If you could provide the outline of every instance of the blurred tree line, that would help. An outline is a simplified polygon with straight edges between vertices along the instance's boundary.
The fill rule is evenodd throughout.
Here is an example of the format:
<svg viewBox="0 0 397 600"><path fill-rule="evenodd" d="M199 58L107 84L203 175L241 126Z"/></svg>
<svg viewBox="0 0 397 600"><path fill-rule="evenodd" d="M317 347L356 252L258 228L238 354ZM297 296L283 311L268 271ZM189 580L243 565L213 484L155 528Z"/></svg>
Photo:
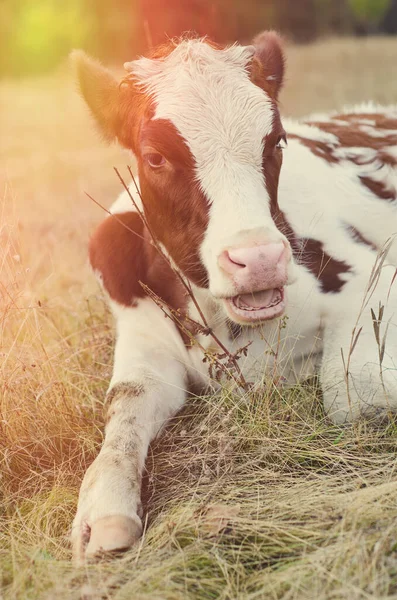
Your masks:
<svg viewBox="0 0 397 600"><path fill-rule="evenodd" d="M262 29L275 28L292 40L298 42L309 42L323 35L346 35L397 34L397 0L111 0L68 0L64 3L57 0L0 0L0 75L14 75L43 72L54 67L65 58L71 48L80 47L107 61L123 61L170 37L192 30L201 35L207 34L218 42L239 40L244 42L249 40Z"/></svg>

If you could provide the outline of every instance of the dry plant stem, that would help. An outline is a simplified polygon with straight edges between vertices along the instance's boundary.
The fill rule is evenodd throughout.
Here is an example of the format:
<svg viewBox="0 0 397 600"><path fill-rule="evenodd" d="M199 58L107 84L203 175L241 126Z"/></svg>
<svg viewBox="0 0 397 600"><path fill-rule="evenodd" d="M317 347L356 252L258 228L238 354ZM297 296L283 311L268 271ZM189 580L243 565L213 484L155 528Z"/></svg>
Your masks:
<svg viewBox="0 0 397 600"><path fill-rule="evenodd" d="M371 317L372 317L374 333L378 349L379 369L379 373L381 381L382 387L386 401L388 403L388 396L386 388L384 381L382 365L385 351L386 342L388 330L390 324L390 320L387 322L385 332L381 340L380 333L380 328L382 323L384 310L384 306L379 302L379 308L378 315L377 318L372 308L371 309Z"/></svg>
<svg viewBox="0 0 397 600"><path fill-rule="evenodd" d="M278 381L277 372L278 368L278 364L279 354L281 343L281 332L283 321L279 319L278 325L277 340L276 349L273 356L274 356L273 375L273 382L274 382Z"/></svg>
<svg viewBox="0 0 397 600"><path fill-rule="evenodd" d="M196 328L198 327L200 332L204 330L201 325L186 315L181 315L181 313L173 308L150 289L147 285L140 281L140 284L146 293L162 311L167 317L172 319L177 326L189 339L192 346L195 345L199 348L210 362L213 361L217 366L219 372L226 372L227 376L233 379L240 387L241 384L232 373L227 370L227 366L222 362L222 358L231 357L237 358L242 354L244 354L251 342L245 346L238 349L235 353L226 355L225 354L209 353L199 342L194 336L194 335L182 321L180 318L181 317Z"/></svg>
<svg viewBox="0 0 397 600"><path fill-rule="evenodd" d="M350 383L349 378L351 358L362 330L362 326L358 329L358 325L364 311L372 297L379 281L384 262L387 256L393 241L393 238L389 238L378 253L373 267L372 268L367 287L364 293L364 295L357 318L352 331L350 345L348 354L347 363L345 360L342 347L341 350L341 354L344 368L344 372L349 406L350 410L351 408ZM384 390L383 376L381 373L382 386ZM390 288L394 281L395 277L394 275L391 283ZM380 363L380 370L382 371L381 367ZM387 329L385 334L387 334Z"/></svg>
<svg viewBox="0 0 397 600"><path fill-rule="evenodd" d="M187 283L179 271L171 263L169 257L165 254L152 231L148 223L144 213L137 204L123 178L117 168L113 167L122 185L131 199L132 203L150 234L153 244L169 265L182 284L197 310L202 320L202 323L205 328L205 333L210 335L214 341L222 350L226 356L228 356L235 369L239 379L233 378L237 384L245 390L248 390L248 385L243 375L237 360L235 356L228 351L228 350L214 333L206 320L204 315L197 301L189 283ZM128 166L128 170L144 208L144 202L130 166Z"/></svg>

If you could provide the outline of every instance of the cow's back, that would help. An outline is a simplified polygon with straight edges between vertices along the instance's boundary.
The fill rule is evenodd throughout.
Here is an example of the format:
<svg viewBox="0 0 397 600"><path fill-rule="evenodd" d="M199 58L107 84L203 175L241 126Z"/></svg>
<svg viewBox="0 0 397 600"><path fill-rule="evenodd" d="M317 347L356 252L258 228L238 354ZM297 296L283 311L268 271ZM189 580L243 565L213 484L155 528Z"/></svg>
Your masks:
<svg viewBox="0 0 397 600"><path fill-rule="evenodd" d="M279 193L280 208L285 211L295 232L300 238L320 240L335 258L340 261L361 262L360 255L367 256L380 251L389 238L397 234L397 106L380 108L370 105L365 105L355 109L327 116L315 115L301 122L287 121L286 128L288 132L289 148L285 151ZM394 243L389 253L389 260L397 265L397 244Z"/></svg>

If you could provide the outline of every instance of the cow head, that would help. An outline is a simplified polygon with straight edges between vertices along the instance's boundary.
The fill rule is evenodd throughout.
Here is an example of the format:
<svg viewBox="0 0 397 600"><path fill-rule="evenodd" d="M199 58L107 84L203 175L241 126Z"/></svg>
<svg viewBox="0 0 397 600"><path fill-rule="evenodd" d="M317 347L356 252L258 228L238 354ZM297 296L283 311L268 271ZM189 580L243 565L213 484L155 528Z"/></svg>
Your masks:
<svg viewBox="0 0 397 600"><path fill-rule="evenodd" d="M285 134L280 120L277 99L284 75L284 58L279 37L274 32L266 32L257 37L252 45L221 48L201 39L188 39L159 49L149 58L141 58L125 65L127 75L120 83L109 72L80 52L75 54L82 93L105 136L110 139L116 138L136 156L145 215L150 227L178 269L196 286L208 288L211 295L222 304L229 318L239 323L255 323L281 315L285 307L284 288L291 280L291 248L285 236L277 229L273 217L278 212L277 191Z"/></svg>

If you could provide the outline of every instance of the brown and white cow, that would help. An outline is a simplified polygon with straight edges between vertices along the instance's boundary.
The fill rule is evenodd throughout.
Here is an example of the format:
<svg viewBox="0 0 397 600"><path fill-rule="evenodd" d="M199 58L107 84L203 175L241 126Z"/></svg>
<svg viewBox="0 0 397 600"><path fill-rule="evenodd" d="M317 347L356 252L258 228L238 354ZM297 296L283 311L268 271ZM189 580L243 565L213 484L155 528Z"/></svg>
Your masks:
<svg viewBox="0 0 397 600"><path fill-rule="evenodd" d="M218 47L203 39L183 39L159 49L151 56L125 64L127 75L120 84L111 73L81 53L75 55L81 90L105 137L118 141L135 155L138 166L141 197L131 188L138 211L126 191L114 204L111 215L95 231L90 244L90 261L108 296L116 322L117 336L113 374L108 393L108 416L104 446L84 477L72 534L75 557L79 559L104 551L130 547L141 534L140 484L148 446L167 420L183 406L190 384L209 386L211 376L202 354L215 338L196 331L193 345L140 284L145 284L169 307L211 328L218 342L232 353L250 342L248 353L237 360L246 381L259 385L274 366L289 381L315 373L319 375L327 414L337 424L384 409L397 409L397 316L397 292L393 279L397 262L397 246L392 243L372 271L378 252L397 231L397 107L380 108L370 105L338 114L313 117L302 122L281 121L277 101L284 74L283 50L278 36L271 32L260 35L251 46ZM381 359L370 308L378 315L379 302L384 306L380 331L380 347L387 326L385 353ZM178 273L191 288L200 310L188 295ZM283 329L278 318L287 315ZM289 148L282 154L287 134Z"/></svg>

